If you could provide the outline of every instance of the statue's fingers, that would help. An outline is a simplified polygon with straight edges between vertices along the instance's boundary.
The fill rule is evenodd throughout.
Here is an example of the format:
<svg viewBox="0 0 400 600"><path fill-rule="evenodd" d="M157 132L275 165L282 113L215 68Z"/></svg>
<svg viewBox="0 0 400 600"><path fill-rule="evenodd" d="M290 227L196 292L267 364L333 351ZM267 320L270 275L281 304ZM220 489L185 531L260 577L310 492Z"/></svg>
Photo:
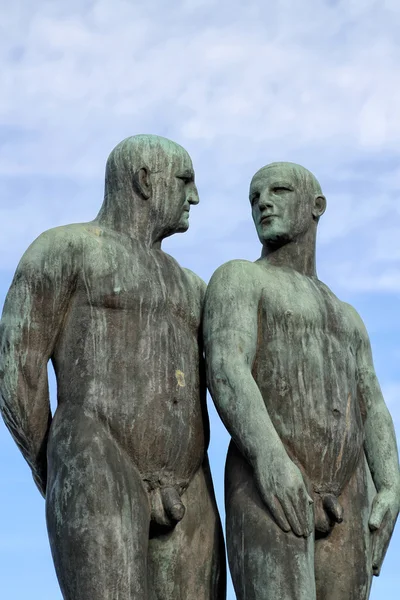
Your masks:
<svg viewBox="0 0 400 600"><path fill-rule="evenodd" d="M393 530L395 522L391 518L386 518L384 523L381 526L379 530L374 531L373 536L373 546L372 569L373 575L379 576L381 568L383 563Z"/></svg>
<svg viewBox="0 0 400 600"><path fill-rule="evenodd" d="M383 561L389 541L389 539L386 539L387 536L382 535L383 531L376 531L374 534L375 538L374 543L373 557L372 564L372 571L374 576L379 576Z"/></svg>
<svg viewBox="0 0 400 600"><path fill-rule="evenodd" d="M302 516L301 521L304 533L304 537L308 537L315 529L314 520L314 516L313 501L307 492L305 488L300 490L300 511L296 513L299 517Z"/></svg>
<svg viewBox="0 0 400 600"><path fill-rule="evenodd" d="M383 497L379 495L377 495L374 500L369 521L369 527L372 532L380 528L383 520L388 510L387 503Z"/></svg>
<svg viewBox="0 0 400 600"><path fill-rule="evenodd" d="M286 517L282 507L279 501L276 497L272 497L270 501L267 502L267 505L273 517L280 528L286 533L290 531L291 527Z"/></svg>
<svg viewBox="0 0 400 600"><path fill-rule="evenodd" d="M289 496L283 496L279 498L279 499L285 514L286 518L289 523L292 530L298 537L302 537L306 528L300 520L297 513L300 512L293 502Z"/></svg>

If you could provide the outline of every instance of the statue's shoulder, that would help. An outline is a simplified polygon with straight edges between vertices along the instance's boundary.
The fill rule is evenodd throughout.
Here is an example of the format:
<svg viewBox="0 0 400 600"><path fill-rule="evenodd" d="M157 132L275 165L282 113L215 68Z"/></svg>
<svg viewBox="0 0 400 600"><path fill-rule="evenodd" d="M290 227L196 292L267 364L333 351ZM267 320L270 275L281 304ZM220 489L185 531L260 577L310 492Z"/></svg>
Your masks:
<svg viewBox="0 0 400 600"><path fill-rule="evenodd" d="M236 259L227 262L218 267L212 276L209 284L228 285L234 287L241 286L244 282L248 283L257 280L260 276L260 267L255 263L241 259Z"/></svg>
<svg viewBox="0 0 400 600"><path fill-rule="evenodd" d="M206 291L207 285L204 280L191 270L187 268L183 268L183 272L184 271L188 280L189 284L194 291L199 293L203 299Z"/></svg>
<svg viewBox="0 0 400 600"><path fill-rule="evenodd" d="M72 248L81 236L81 224L72 224L70 225L65 225L49 229L40 234L31 244L28 248L25 254L26 257L31 256L31 257L48 256L52 254L60 255L60 253L65 251L68 248Z"/></svg>
<svg viewBox="0 0 400 600"><path fill-rule="evenodd" d="M231 260L218 268L214 273L208 285L206 297L206 301L211 304L215 301L222 301L232 306L254 305L259 300L262 288L262 273L259 266L255 263L245 260Z"/></svg>
<svg viewBox="0 0 400 600"><path fill-rule="evenodd" d="M361 317L355 308L351 305L347 303L342 301L341 303L344 311L348 316L352 323L355 330L360 336L363 340L368 340L368 334L364 323Z"/></svg>
<svg viewBox="0 0 400 600"><path fill-rule="evenodd" d="M209 286L213 286L224 287L228 290L232 290L245 295L256 293L257 297L263 291L268 291L272 292L277 286L280 280L278 270L261 261L252 262L247 260L237 259L228 262L219 267L212 276Z"/></svg>
<svg viewBox="0 0 400 600"><path fill-rule="evenodd" d="M59 269L63 265L68 263L72 265L74 259L82 249L82 245L85 239L85 228L87 224L70 224L48 229L38 236L31 244L25 252L21 259L17 270L18 272L29 271L40 271L44 274L49 273L55 269Z"/></svg>

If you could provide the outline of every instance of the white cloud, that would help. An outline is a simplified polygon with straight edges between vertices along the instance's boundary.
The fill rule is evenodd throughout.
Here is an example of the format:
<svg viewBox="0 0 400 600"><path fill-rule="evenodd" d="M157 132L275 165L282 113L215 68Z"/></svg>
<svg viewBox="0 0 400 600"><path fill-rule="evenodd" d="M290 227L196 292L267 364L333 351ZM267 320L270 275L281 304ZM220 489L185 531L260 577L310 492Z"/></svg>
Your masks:
<svg viewBox="0 0 400 600"><path fill-rule="evenodd" d="M21 15L10 9L8 35L3 42L5 57L20 48L20 59L11 61L3 58L2 71L3 85L0 113L3 122L36 131L38 136L8 159L14 158L15 168L47 172L49 168L68 174L99 174L98 150L117 140L121 131L125 135L144 126L171 129L171 133L191 143L217 143L213 150L218 153L221 137L229 137L235 151L245 147L251 156L259 156L261 143L269 152L289 153L308 144L334 145L339 152L345 145L360 148L382 148L400 140L400 125L395 113L400 99L400 89L393 85L400 53L393 29L391 11L374 10L374 3L338 3L331 5L314 0L301 5L291 0L266 8L259 2L222 4L217 11L207 3L178 2L168 8L162 1L149 3L99 0L79 10L73 4L69 12L63 3L60 15L52 4L42 3L39 11ZM375 26L373 41L369 39L368 30ZM385 14L385 27L379 27Z"/></svg>
<svg viewBox="0 0 400 600"><path fill-rule="evenodd" d="M383 174L379 166L357 173L351 165L356 157L398 158L400 86L396 84L400 54L398 38L399 13L394 2L382 4L370 1L332 2L286 0L273 4L256 0L213 3L208 1L154 1L101 0L74 2L13 3L5 13L0 63L0 174L14 180L63 177L66 182L81 182L91 193L72 200L62 186L52 199L32 193L27 206L15 205L11 196L0 196L0 218L4 234L0 240L1 267L11 268L31 231L92 217L100 205L105 160L113 145L130 133L153 132L178 140L193 156L203 203L193 212L191 230L177 245L189 246L205 237L214 243L222 263L234 243L248 256L259 246L252 229L247 202L247 186L254 171L271 160L299 161L317 173L328 193L329 210L321 225L320 242L329 250L337 240L349 240L379 218L392 218L391 229L400 224L397 212L393 213L393 194L399 187L399 176L393 165ZM234 232L246 221L247 240ZM382 178L378 194L367 185ZM361 180L366 189L361 196L355 190Z"/></svg>
<svg viewBox="0 0 400 600"><path fill-rule="evenodd" d="M249 180L257 168L273 160L295 160L316 172L328 197L328 211L321 223L320 246L332 283L353 292L400 292L400 258L397 241L400 223L396 196L400 189L399 151L400 135L400 88L398 76L400 10L398 0L319 0L266 2L261 0L175 0L68 0L14 1L3 11L0 47L0 175L11 184L0 192L0 269L11 270L30 241L44 229L63 223L93 218L101 203L105 159L114 145L128 135L145 132L162 134L183 144L194 159L202 203L192 211L189 233L169 239L166 245L185 257L192 251L193 261L207 278L218 264L237 256L254 260L260 251L251 220L247 198ZM398 383L383 389L397 424ZM18 182L32 182L30 192L21 199L16 190ZM52 187L36 183L52 181Z"/></svg>
<svg viewBox="0 0 400 600"><path fill-rule="evenodd" d="M370 264L368 260L361 262L347 260L340 263L336 266L332 266L332 270L331 277L338 287L352 292L365 293L396 293L400 292L400 266L390 267L379 265Z"/></svg>
<svg viewBox="0 0 400 600"><path fill-rule="evenodd" d="M350 234L355 230L360 230L370 223L379 219L381 220L391 216L397 219L399 215L399 208L394 205L391 195L381 196L370 195L366 196L358 194L354 189L353 194L347 193L328 195L328 209L325 216L321 220L320 227L319 240L322 244L326 244ZM378 233L380 239L385 237L387 231Z"/></svg>

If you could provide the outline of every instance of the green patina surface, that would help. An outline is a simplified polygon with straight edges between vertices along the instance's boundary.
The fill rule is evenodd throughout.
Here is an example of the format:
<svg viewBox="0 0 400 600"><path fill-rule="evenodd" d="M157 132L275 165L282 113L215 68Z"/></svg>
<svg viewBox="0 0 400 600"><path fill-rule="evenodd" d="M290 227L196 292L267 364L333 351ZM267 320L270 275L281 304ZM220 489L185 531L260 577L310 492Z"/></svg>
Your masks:
<svg viewBox="0 0 400 600"><path fill-rule="evenodd" d="M182 147L164 138L146 135L127 138L112 151L107 162L104 202L95 221L58 227L42 234L24 254L7 297L0 326L1 406L4 420L32 470L36 484L46 499L47 524L53 557L63 597L69 600L103 600L197 598L218 600L225 597L225 556L221 529L207 458L209 432L203 352L199 334L205 283L192 272L182 268L160 248L163 238L188 229L190 211L199 201L191 159ZM50 414L47 374L47 362L51 359L56 373L58 405L55 415Z"/></svg>
<svg viewBox="0 0 400 600"><path fill-rule="evenodd" d="M325 210L326 201L316 178L303 167L290 163L274 163L259 170L250 182L250 200L253 219L262 247L261 258L254 263L238 260L225 263L213 276L207 290L204 314L204 334L209 387L216 406L232 438L226 465L227 538L229 561L238 600L342 600L346 598L367 599L373 574L378 575L399 510L400 484L396 443L392 421L385 405L374 370L369 339L361 319L352 307L342 302L318 279L315 266L315 247L318 222Z"/></svg>

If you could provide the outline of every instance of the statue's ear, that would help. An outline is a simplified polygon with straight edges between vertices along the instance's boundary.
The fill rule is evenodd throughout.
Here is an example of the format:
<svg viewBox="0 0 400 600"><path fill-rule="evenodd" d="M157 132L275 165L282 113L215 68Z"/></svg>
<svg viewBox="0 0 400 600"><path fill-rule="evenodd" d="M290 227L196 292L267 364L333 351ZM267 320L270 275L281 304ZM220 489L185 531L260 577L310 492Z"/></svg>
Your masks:
<svg viewBox="0 0 400 600"><path fill-rule="evenodd" d="M315 196L314 201L312 213L314 218L317 220L322 216L326 209L327 201L326 203L326 198L322 194L318 194L320 195Z"/></svg>
<svg viewBox="0 0 400 600"><path fill-rule="evenodd" d="M143 199L149 199L151 195L152 189L151 191L150 173L148 167L141 167L134 175L133 183L136 191Z"/></svg>

